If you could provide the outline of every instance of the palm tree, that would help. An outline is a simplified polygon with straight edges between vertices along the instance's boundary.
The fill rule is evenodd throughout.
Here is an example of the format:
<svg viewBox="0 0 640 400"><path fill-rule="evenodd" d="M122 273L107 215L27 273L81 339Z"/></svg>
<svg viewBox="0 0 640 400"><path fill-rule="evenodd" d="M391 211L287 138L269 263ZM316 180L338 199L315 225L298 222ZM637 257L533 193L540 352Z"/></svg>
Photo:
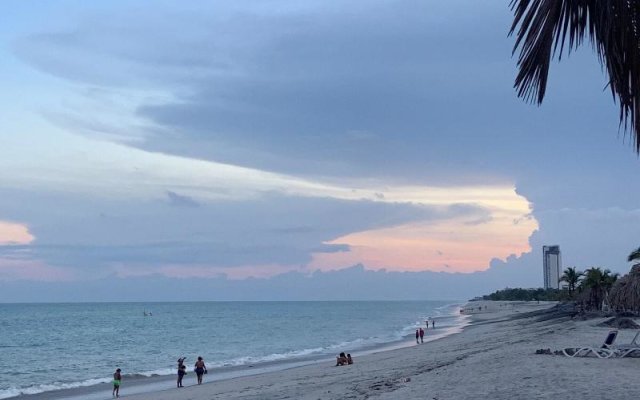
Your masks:
<svg viewBox="0 0 640 400"><path fill-rule="evenodd" d="M619 273L611 273L611 271L607 269L604 271L603 278L603 288L607 291L605 292L609 292L611 288L615 283L619 279L620 275Z"/></svg>
<svg viewBox="0 0 640 400"><path fill-rule="evenodd" d="M601 307L602 301L608 299L608 294L611 288L618 278L619 274L614 272L613 275L609 269L602 270L600 267L593 267L584 271L584 276L580 284L589 289L589 307L600 309Z"/></svg>
<svg viewBox="0 0 640 400"><path fill-rule="evenodd" d="M631 252L628 257L628 262L631 262L636 260L640 260L640 246L639 248Z"/></svg>
<svg viewBox="0 0 640 400"><path fill-rule="evenodd" d="M584 276L581 282L581 286L582 286L588 290L589 300L588 304L591 309L594 305L599 308L600 292L601 290L602 272L601 268L592 267L585 270L584 272Z"/></svg>
<svg viewBox="0 0 640 400"><path fill-rule="evenodd" d="M621 126L631 129L635 152L640 153L640 1L626 0L511 0L511 7L514 12L514 20L509 34L517 33L513 53L520 49L518 61L519 72L514 85L520 98L541 104L544 98L550 64L555 55L560 61L566 44L569 52L582 44L587 36L595 50L601 64L605 67L609 80L608 85L615 100L619 102L620 111L619 116Z"/></svg>
<svg viewBox="0 0 640 400"><path fill-rule="evenodd" d="M562 276L561 275L560 281L566 282L568 286L569 296L572 297L576 287L583 273L579 271L574 267L570 267L565 269Z"/></svg>

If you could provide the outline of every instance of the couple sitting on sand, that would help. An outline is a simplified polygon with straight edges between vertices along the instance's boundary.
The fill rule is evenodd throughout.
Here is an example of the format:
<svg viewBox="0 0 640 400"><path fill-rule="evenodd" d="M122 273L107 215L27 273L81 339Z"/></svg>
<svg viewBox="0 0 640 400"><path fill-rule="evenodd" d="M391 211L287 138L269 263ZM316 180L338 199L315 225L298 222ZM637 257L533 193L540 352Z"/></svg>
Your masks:
<svg viewBox="0 0 640 400"><path fill-rule="evenodd" d="M352 358L350 354L347 354L346 357L344 352L341 352L339 356L337 357L337 361L336 366L349 365L353 364L353 362Z"/></svg>

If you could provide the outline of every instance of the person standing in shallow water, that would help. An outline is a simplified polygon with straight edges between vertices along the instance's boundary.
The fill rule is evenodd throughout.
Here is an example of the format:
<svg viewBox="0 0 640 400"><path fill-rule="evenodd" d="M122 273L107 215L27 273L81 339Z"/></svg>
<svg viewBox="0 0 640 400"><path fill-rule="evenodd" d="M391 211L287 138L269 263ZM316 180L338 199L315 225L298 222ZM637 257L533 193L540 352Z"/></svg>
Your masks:
<svg viewBox="0 0 640 400"><path fill-rule="evenodd" d="M182 383L184 375L186 375L186 366L182 365L181 364L178 368L178 372L177 385L178 388L183 387L183 385Z"/></svg>
<svg viewBox="0 0 640 400"><path fill-rule="evenodd" d="M197 381L198 385L202 384L203 375L207 373L206 365L205 364L202 357L200 356L199 356L195 364L195 368L194 370L197 376Z"/></svg>
<svg viewBox="0 0 640 400"><path fill-rule="evenodd" d="M113 375L113 387L112 396L115 397L119 397L119 388L121 384L121 370L122 369L118 368Z"/></svg>

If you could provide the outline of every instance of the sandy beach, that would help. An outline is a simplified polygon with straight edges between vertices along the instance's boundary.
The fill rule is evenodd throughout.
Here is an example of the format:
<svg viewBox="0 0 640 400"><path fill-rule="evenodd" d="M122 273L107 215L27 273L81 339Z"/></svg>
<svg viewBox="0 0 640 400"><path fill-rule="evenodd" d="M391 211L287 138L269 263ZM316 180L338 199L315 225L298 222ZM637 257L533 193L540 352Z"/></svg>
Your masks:
<svg viewBox="0 0 640 400"><path fill-rule="evenodd" d="M637 376L640 359L621 359L571 358L553 355L536 355L535 350L542 348L560 349L573 346L601 344L609 329L605 327L597 327L604 319L579 321L564 317L549 319L547 314L529 315L530 312L548 308L551 304L495 302L473 302L474 309L466 310L473 322L460 333L445 338L420 345L358 357L354 353L355 365L336 367L329 363L321 363L274 372L211 382L212 376L207 374L209 382L199 386L192 386L192 379L185 381L188 387L144 394L126 396L126 382L122 391L125 398L135 400L283 399L439 399L544 399L548 398L583 399L622 399L635 397L640 387ZM630 342L636 331L621 330L618 339L619 343Z"/></svg>

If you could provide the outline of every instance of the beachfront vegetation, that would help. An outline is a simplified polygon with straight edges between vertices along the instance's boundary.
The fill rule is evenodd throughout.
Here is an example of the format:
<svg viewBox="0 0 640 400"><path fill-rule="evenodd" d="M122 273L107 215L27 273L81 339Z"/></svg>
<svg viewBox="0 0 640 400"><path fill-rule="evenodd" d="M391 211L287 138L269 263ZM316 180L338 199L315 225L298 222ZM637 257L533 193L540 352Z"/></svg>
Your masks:
<svg viewBox="0 0 640 400"><path fill-rule="evenodd" d="M570 267L564 270L559 280L567 284L565 288L559 290L538 288L534 289L510 288L503 289L482 297L484 300L505 301L567 301L571 300L581 305L583 310L599 311L603 310L640 313L640 247L630 253L628 257L628 262L639 261L631 269L629 273L620 278L618 273L613 273L608 269L597 267L588 268L583 272L579 271L574 267Z"/></svg>
<svg viewBox="0 0 640 400"><path fill-rule="evenodd" d="M579 271L574 267L568 267L564 272L559 280L567 283L568 294L570 298L574 297L575 290L580 280L584 273Z"/></svg>
<svg viewBox="0 0 640 400"><path fill-rule="evenodd" d="M514 53L520 48L518 63L519 70L515 82L518 96L526 100L541 104L544 99L550 65L556 54L560 61L566 46L569 53L588 39L597 53L600 62L608 76L608 86L620 109L619 113L620 125L631 130L636 152L640 154L640 80L640 2L621 0L604 1L600 0L563 0L551 1L511 0L511 6L514 12L514 19L510 33L515 35Z"/></svg>
<svg viewBox="0 0 640 400"><path fill-rule="evenodd" d="M597 267L593 267L585 270L581 279L579 289L582 293L581 300L587 309L598 310L602 309L603 303L608 299L610 290L618 278L619 274L617 273L613 273L608 269L604 269Z"/></svg>
<svg viewBox="0 0 640 400"><path fill-rule="evenodd" d="M559 301L568 299L565 291L554 289L533 288L529 289L517 288L507 288L505 289L496 291L488 295L483 296L483 300L502 301Z"/></svg>
<svg viewBox="0 0 640 400"><path fill-rule="evenodd" d="M608 269L603 269L599 267L588 268L583 272L578 271L575 267L566 268L559 280L567 283L566 287L561 289L552 289L534 288L530 289L516 288L506 288L482 297L485 300L504 301L564 301L575 300L581 303L585 309L592 310L601 310L603 303L608 304L609 293L614 285L618 278L618 273L613 273ZM640 294L638 300L640 305Z"/></svg>

